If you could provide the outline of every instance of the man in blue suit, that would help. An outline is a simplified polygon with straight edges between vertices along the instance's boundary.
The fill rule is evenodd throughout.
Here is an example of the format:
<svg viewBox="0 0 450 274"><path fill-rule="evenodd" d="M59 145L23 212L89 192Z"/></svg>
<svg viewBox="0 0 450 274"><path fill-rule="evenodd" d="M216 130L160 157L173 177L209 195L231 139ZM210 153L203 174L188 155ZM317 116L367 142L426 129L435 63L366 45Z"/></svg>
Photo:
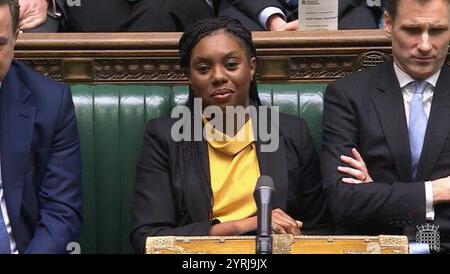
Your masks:
<svg viewBox="0 0 450 274"><path fill-rule="evenodd" d="M68 86L57 83L40 75L19 62L13 60L15 42L18 34L19 8L17 0L0 0L0 164L1 168L0 185L0 253L65 253L67 244L77 239L81 229L81 207L82 201L80 175L80 149L73 103Z"/></svg>

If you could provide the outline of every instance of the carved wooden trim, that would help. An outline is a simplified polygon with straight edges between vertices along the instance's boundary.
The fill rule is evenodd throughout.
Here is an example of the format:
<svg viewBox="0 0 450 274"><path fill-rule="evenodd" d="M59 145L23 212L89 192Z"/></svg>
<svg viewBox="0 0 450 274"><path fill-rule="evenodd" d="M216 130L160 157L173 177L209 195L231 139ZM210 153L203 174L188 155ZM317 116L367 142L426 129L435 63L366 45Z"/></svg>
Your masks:
<svg viewBox="0 0 450 274"><path fill-rule="evenodd" d="M32 58L34 59L27 59L23 60L26 64L33 68L40 73L45 76L52 78L56 80L61 81L63 80L63 75L62 60L60 59L38 59Z"/></svg>
<svg viewBox="0 0 450 274"><path fill-rule="evenodd" d="M314 55L310 56L292 57L290 66L291 70L290 78L299 80L303 79L324 80L333 80L347 75L352 72L353 68L353 64L355 59L355 55L344 55L340 56L332 55L333 56L325 55Z"/></svg>
<svg viewBox="0 0 450 274"><path fill-rule="evenodd" d="M114 59L113 63L110 59L98 59L94 61L95 73L95 80L100 81L157 81L185 81L186 79L181 68L178 64L178 58L143 58L141 59Z"/></svg>
<svg viewBox="0 0 450 274"><path fill-rule="evenodd" d="M59 81L112 82L147 82L160 83L187 82L178 63L178 43L181 33L63 33L42 34L26 33L20 35L16 45L16 57L45 75ZM295 82L323 82L332 81L355 71L366 68L387 60L391 54L390 43L381 30L360 30L346 31L335 31L303 32L254 32L253 37L258 53L258 81L269 82L284 81Z"/></svg>

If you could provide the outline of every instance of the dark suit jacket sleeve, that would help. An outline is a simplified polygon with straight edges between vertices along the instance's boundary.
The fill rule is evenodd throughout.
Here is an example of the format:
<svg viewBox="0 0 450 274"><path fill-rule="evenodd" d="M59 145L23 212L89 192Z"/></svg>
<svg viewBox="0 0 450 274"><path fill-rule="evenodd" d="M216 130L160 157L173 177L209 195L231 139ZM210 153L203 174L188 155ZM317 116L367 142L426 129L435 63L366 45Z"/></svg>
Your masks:
<svg viewBox="0 0 450 274"><path fill-rule="evenodd" d="M82 222L81 211L82 198L81 189L81 167L79 139L76 122L74 107L70 90L67 85L64 85L61 91L59 116L58 116L52 140L47 151L37 151L41 157L40 162L34 165L44 165L44 178L39 189L39 218L34 235L24 253L59 253L66 252L67 243L76 240L80 234Z"/></svg>
<svg viewBox="0 0 450 274"><path fill-rule="evenodd" d="M339 29L374 29L378 28L378 21L382 13L381 8L379 7L368 7L366 1L367 0L339 0L339 8L338 12L339 16Z"/></svg>
<svg viewBox="0 0 450 274"><path fill-rule="evenodd" d="M174 190L171 181L171 173L176 172L169 170L169 164L168 153L169 149L168 142L171 135L166 135L162 132L167 132L167 125L161 125L158 120L149 122L146 128L143 144L137 164L137 172L134 191L133 220L131 236L131 243L136 253L143 253L146 239L149 236L176 235L199 235L204 236L208 235L211 223L208 221L179 226L179 216L177 216L176 201L173 194Z"/></svg>
<svg viewBox="0 0 450 274"><path fill-rule="evenodd" d="M270 6L277 7L281 9L282 9L282 6L279 1L275 0L256 0L258 1L252 0L230 0L229 2L234 6L243 12L255 21L258 22L258 20L257 16L259 12L263 10L265 8Z"/></svg>
<svg viewBox="0 0 450 274"><path fill-rule="evenodd" d="M425 197L424 182L376 182L365 184L352 185L342 183L341 178L345 176L336 170L339 165L344 165L340 160L340 155L352 156L351 151L353 147L358 149L358 127L359 119L363 119L363 114L357 116L355 104L343 90L343 86L338 86L335 83L328 85L324 100L323 127L323 148L321 161L323 182L327 190L328 201L332 214L337 222L344 225L361 227L373 225L384 226L391 226L391 216L403 216L419 224L425 222ZM359 106L358 111L364 112L364 107Z"/></svg>

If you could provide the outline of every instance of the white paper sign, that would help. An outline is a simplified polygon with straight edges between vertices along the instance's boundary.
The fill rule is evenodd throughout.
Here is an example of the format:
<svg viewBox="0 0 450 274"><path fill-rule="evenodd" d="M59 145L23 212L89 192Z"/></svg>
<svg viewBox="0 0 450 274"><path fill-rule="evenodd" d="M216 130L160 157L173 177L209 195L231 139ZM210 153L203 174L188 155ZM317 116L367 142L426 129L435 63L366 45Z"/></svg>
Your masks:
<svg viewBox="0 0 450 274"><path fill-rule="evenodd" d="M299 30L338 30L338 0L299 0L299 5L298 9L299 13Z"/></svg>

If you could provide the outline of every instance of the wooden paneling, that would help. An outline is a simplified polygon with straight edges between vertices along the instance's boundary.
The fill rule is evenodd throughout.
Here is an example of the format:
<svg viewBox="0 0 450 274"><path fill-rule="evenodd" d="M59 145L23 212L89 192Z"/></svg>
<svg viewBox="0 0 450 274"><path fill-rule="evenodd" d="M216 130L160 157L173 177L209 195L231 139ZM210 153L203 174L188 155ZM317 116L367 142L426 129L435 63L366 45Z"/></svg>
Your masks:
<svg viewBox="0 0 450 274"><path fill-rule="evenodd" d="M42 73L59 81L94 82L143 82L164 83L187 82L178 64L178 43L181 33L59 33L40 34L26 33L20 35L16 45L16 58L20 59ZM253 37L259 56L258 81L283 82L328 82L357 70L382 62L388 58L391 51L390 43L381 30L362 30L340 31L300 32L254 32Z"/></svg>

